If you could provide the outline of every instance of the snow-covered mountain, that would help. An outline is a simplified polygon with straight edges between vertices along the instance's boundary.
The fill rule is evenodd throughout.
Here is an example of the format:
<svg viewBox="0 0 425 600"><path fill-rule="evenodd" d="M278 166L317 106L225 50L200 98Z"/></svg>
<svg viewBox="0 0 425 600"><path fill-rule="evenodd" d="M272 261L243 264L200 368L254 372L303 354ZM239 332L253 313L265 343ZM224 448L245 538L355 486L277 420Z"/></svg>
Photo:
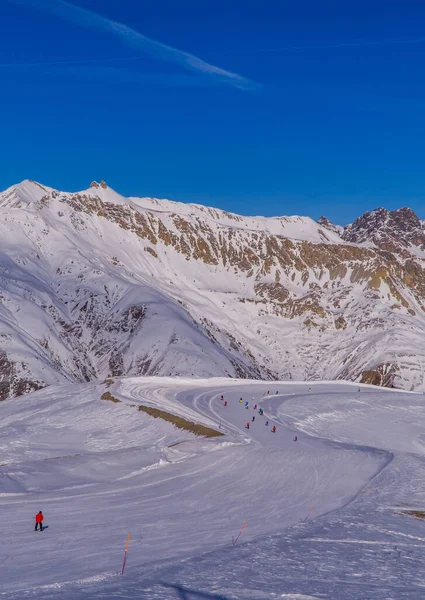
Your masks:
<svg viewBox="0 0 425 600"><path fill-rule="evenodd" d="M425 388L423 365L425 358L425 258L423 225L410 209L389 212L382 209L368 213L343 230L322 218L318 224L308 217L245 217L208 207L149 198L123 198L101 181L78 193L64 193L28 180L0 194L0 399L16 395L54 383L90 381L115 376L155 375L212 376L294 379L349 379L413 389Z"/></svg>

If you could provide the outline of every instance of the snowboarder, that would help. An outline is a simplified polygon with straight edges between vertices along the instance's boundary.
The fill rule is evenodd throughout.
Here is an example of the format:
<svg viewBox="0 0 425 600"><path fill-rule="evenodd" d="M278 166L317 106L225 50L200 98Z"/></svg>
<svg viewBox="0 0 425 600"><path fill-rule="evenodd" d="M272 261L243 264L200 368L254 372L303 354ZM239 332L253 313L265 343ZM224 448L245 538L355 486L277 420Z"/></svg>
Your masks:
<svg viewBox="0 0 425 600"><path fill-rule="evenodd" d="M298 440L297 436L295 436L293 441L297 442L296 441Z"/></svg>
<svg viewBox="0 0 425 600"><path fill-rule="evenodd" d="M227 406L228 404L228 402L226 401L224 401L224 406Z"/></svg>
<svg viewBox="0 0 425 600"><path fill-rule="evenodd" d="M35 530L36 532L39 524L40 528L40 532L43 531L43 527L42 524L44 517L42 511L39 511L35 518Z"/></svg>
<svg viewBox="0 0 425 600"><path fill-rule="evenodd" d="M252 422L256 421L255 420L255 416L252 417Z"/></svg>
<svg viewBox="0 0 425 600"><path fill-rule="evenodd" d="M272 429L272 432L276 432L276 426L274 425Z"/></svg>
<svg viewBox="0 0 425 600"><path fill-rule="evenodd" d="M251 423L247 422L246 427L248 430L250 428L250 424Z"/></svg>

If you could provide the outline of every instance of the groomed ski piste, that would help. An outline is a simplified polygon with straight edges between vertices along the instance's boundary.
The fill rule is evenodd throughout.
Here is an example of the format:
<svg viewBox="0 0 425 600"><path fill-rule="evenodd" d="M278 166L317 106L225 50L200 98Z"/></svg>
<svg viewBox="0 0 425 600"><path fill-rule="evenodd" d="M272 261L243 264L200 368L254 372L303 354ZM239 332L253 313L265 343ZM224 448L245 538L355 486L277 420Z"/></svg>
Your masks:
<svg viewBox="0 0 425 600"><path fill-rule="evenodd" d="M226 379L131 378L96 384L56 386L0 403L0 598L54 600L106 599L227 600L284 598L288 600L409 600L425 598L425 395L338 382L303 383L246 381ZM202 437L138 409L138 405L157 409L224 434L217 437ZM34 517L39 510L43 510L45 531L34 533ZM121 572L127 534L131 535L124 576Z"/></svg>

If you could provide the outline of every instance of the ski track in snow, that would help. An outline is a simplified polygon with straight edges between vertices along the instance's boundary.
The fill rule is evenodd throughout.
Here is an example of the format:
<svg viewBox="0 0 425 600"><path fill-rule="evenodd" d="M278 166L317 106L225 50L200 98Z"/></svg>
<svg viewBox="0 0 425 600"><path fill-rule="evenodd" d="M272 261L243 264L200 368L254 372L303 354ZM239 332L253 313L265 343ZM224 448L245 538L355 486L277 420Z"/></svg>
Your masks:
<svg viewBox="0 0 425 600"><path fill-rule="evenodd" d="M119 599L180 600L285 598L291 600L417 600L425 598L425 579L421 571L425 555L425 522L402 514L405 509L425 510L425 461L422 453L423 395L373 389L341 383L244 382L240 380L149 378L131 378L117 381L110 389L122 404L100 401L104 386L89 385L53 387L0 405L0 516L0 596L12 600L35 598L42 600ZM226 436L204 440L136 410L138 404L153 406L221 430ZM48 528L42 535L33 533L33 515L42 508ZM119 576L127 531L132 534L125 576ZM253 408L253 399L266 412L262 418ZM235 547L232 543L244 523L248 523ZM248 431L244 426L255 415L256 419ZM226 408L220 400L222 393L229 402ZM238 400L249 400L248 410ZM262 398L268 388L273 394Z"/></svg>

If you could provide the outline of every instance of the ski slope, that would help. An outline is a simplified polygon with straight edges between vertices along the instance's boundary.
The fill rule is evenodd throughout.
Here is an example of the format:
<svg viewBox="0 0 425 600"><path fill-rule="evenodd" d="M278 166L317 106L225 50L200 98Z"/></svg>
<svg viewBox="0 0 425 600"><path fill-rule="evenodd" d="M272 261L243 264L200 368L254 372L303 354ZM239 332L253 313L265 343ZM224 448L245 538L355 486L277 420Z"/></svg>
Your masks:
<svg viewBox="0 0 425 600"><path fill-rule="evenodd" d="M91 384L56 386L0 404L0 597L15 600L26 598L76 600L83 598L210 599L286 598L293 599L417 599L425 597L425 579L419 570L425 558L425 522L402 513L407 509L425 510L425 469L422 449L425 414L423 395L341 383L242 382L234 379L130 378L115 381L111 386ZM138 405L156 408L221 431L222 437L202 438L137 410ZM125 576L119 576L127 533L132 533ZM45 532L34 533L34 516L40 509L45 513ZM120 403L99 399L107 389ZM246 527L236 546L232 542L245 522ZM252 408L255 403L264 408L264 417ZM228 407L219 399L224 394Z"/></svg>

